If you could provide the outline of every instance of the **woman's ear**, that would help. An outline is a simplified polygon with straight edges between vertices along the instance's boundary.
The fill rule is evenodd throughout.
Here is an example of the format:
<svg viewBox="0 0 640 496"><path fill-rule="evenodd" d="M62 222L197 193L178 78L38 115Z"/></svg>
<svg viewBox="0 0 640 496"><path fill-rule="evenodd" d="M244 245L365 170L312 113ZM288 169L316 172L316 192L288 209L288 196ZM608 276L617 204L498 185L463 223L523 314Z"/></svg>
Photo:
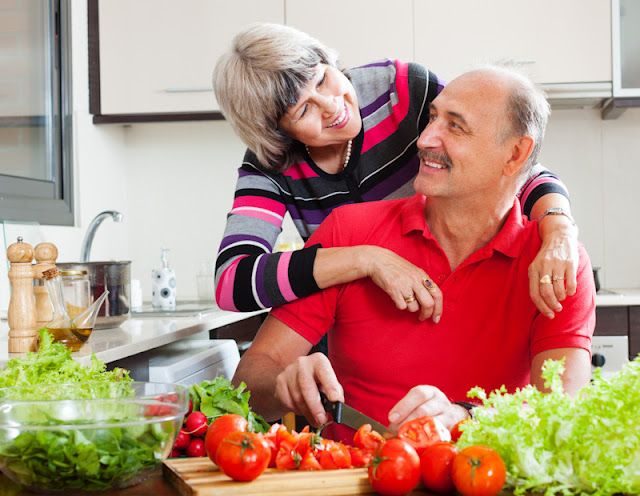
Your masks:
<svg viewBox="0 0 640 496"><path fill-rule="evenodd" d="M503 172L505 176L509 177L521 170L521 169L527 161L533 151L534 145L534 139L529 136L521 136L512 144L511 155L504 167Z"/></svg>

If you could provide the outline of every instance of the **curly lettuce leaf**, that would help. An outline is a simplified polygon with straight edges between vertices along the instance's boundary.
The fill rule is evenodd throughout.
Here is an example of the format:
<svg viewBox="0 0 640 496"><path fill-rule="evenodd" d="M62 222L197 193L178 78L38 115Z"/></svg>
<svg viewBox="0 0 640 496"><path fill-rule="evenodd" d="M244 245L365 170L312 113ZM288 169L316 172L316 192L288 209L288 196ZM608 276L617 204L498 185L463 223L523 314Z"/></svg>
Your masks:
<svg viewBox="0 0 640 496"><path fill-rule="evenodd" d="M39 348L37 352L27 352L24 357L17 357L8 361L6 369L0 372L0 388L7 387L46 384L56 384L100 381L101 382L132 381L127 370L117 368L112 371L106 371L106 365L92 354L90 364L85 366L71 358L71 353L63 344L54 342L51 334L45 328L38 330L40 337Z"/></svg>
<svg viewBox="0 0 640 496"><path fill-rule="evenodd" d="M532 386L528 386L508 395L504 389L487 394L480 388L474 388L468 395L483 400L484 405L477 409L477 422L465 424L458 444L461 448L474 444L484 444L492 447L500 453L507 468L507 484L514 488L514 494L523 494L527 491L541 492L548 496L559 494L570 496L583 493L601 496L619 493L640 494L640 411L636 402L640 395L640 356L609 380L603 380L598 372L591 384L581 389L573 398L563 394L561 376L564 370L563 362L546 361L543 368L543 378L551 393L541 393Z"/></svg>

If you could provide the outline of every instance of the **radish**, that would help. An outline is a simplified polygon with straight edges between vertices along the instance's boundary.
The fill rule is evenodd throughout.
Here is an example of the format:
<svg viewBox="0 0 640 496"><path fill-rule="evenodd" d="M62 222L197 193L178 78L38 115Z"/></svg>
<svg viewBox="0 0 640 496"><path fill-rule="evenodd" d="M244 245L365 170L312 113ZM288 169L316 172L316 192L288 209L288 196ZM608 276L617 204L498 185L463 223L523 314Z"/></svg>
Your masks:
<svg viewBox="0 0 640 496"><path fill-rule="evenodd" d="M188 447L191 441L191 437L184 428L181 428L179 433L174 444L173 449L183 450Z"/></svg>
<svg viewBox="0 0 640 496"><path fill-rule="evenodd" d="M188 409L187 416L191 414L193 410L193 403L191 399L189 399L188 404Z"/></svg>
<svg viewBox="0 0 640 496"><path fill-rule="evenodd" d="M186 429L187 433L196 437L200 437L205 435L207 431L208 427L207 418L203 413L199 411L195 411L190 414L187 418L186 425Z"/></svg>
<svg viewBox="0 0 640 496"><path fill-rule="evenodd" d="M193 438L191 442L187 448L185 453L189 457L202 457L206 456L204 440L200 438Z"/></svg>
<svg viewBox="0 0 640 496"><path fill-rule="evenodd" d="M169 455L169 458L178 458L182 456L183 454L183 452L174 448L175 449L172 449Z"/></svg>

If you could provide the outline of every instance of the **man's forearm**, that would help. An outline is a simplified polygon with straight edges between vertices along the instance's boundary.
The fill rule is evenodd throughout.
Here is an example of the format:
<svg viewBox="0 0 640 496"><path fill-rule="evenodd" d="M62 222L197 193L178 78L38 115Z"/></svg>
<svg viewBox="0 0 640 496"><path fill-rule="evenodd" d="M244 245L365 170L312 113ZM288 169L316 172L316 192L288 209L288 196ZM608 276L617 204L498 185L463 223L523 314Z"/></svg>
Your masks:
<svg viewBox="0 0 640 496"><path fill-rule="evenodd" d="M252 353L250 348L242 358L239 364L232 380L233 385L237 387L243 381L250 392L250 398L249 402L252 410L260 415L268 421L274 421L282 417L287 411L275 397L275 390L276 378L283 369L276 364L269 356Z"/></svg>

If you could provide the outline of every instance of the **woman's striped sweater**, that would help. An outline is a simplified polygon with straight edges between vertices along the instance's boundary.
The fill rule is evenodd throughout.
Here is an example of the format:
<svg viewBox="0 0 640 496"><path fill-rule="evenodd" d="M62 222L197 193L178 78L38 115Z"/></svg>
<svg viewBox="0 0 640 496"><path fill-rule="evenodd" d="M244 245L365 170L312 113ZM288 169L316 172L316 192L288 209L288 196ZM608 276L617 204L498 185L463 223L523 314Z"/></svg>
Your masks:
<svg viewBox="0 0 640 496"><path fill-rule="evenodd" d="M287 211L305 242L334 208L345 204L410 196L414 194L413 181L419 169L416 141L429 119L429 104L445 85L437 76L418 64L386 60L346 71L356 91L364 128L354 141L351 158L344 171L337 174L328 174L315 165L301 144L297 145L298 160L286 171L278 174L266 172L252 152L247 150L239 173L234 200L216 262L216 300L221 309L236 311L251 311L280 305L319 290L312 273L317 245L292 252L272 252ZM557 192L568 196L566 189L555 175L537 165L535 172L519 193L524 214L528 215L537 199L550 192Z"/></svg>

